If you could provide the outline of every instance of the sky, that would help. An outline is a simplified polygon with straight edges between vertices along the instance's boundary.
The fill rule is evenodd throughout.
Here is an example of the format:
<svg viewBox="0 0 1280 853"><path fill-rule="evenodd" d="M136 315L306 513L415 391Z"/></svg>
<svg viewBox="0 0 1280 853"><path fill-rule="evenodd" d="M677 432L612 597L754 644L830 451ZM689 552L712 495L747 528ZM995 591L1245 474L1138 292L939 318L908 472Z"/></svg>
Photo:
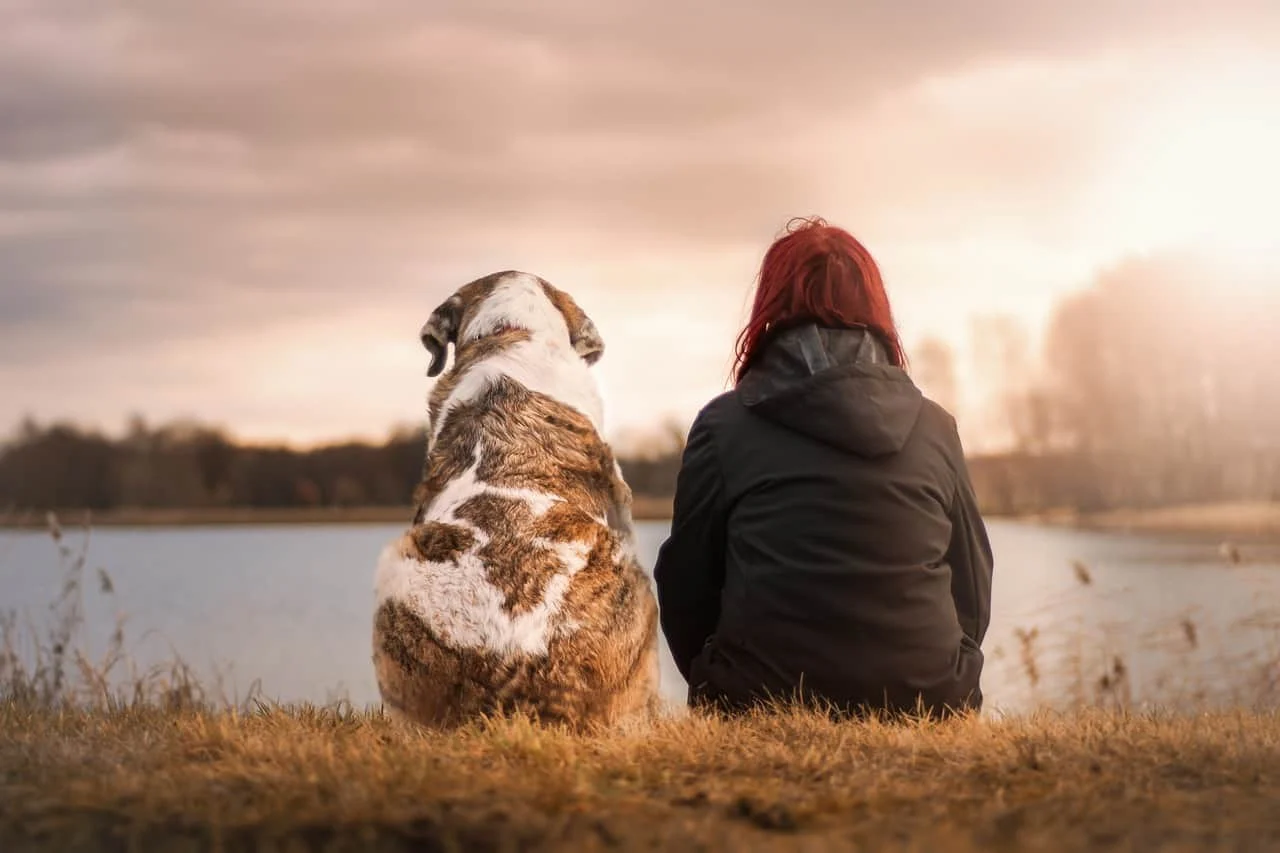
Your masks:
<svg viewBox="0 0 1280 853"><path fill-rule="evenodd" d="M979 412L993 391L992 371L976 360L984 318L1006 315L1026 327L1034 345L1055 302L1128 257L1193 244L1243 254L1275 251L1280 192L1280 4L1270 0L1083 0L1069 5L1009 0L841 2L488 0L298 0L104 4L83 0L0 0L0 431L27 415L120 430L129 415L211 421L244 438L307 444L349 437L381 438L393 425L421 423L429 386L418 330L433 308L465 281L502 268L530 270L571 293L602 330L607 352L597 368L611 437L683 420L723 389L761 255L791 216L818 214L856 234L880 261L908 348L935 337L958 353L961 434L975 448L993 440Z"/></svg>

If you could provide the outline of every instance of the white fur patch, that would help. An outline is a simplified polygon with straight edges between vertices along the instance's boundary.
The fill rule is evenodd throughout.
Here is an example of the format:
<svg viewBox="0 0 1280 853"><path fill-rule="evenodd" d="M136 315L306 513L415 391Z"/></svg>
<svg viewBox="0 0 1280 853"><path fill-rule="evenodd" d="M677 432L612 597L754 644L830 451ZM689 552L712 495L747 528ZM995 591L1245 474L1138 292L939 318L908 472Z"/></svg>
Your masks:
<svg viewBox="0 0 1280 853"><path fill-rule="evenodd" d="M542 601L530 610L514 616L504 609L505 595L488 580L486 566L477 553L490 541L488 534L469 522L457 518L456 511L466 500L483 493L524 501L537 517L561 500L558 496L531 490L493 487L476 480L475 465L445 487L430 507L424 521L435 521L465 527L476 537L472 548L451 562L419 561L407 536L387 545L380 556L375 579L376 604L391 600L404 604L450 647L486 649L506 656L517 652L544 656L556 629L553 618L560 613L571 578L585 566L593 543L585 542L555 543L540 539L530 540L529 546L548 548L560 558L562 570L549 580ZM568 634L578 626L566 620L557 629ZM476 448L477 466L481 448Z"/></svg>
<svg viewBox="0 0 1280 853"><path fill-rule="evenodd" d="M452 409L483 394L490 384L502 378L513 380L533 392L540 393L576 410L588 418L597 431L603 430L603 402L589 367L571 346L568 328L563 315L551 302L537 279L527 274L514 274L502 280L487 297L461 333L458 344L468 343L503 328L527 329L530 338L469 367L442 403L432 428L429 446L433 446Z"/></svg>
<svg viewBox="0 0 1280 853"><path fill-rule="evenodd" d="M538 278L526 273L511 273L502 278L487 295L464 329L459 330L458 344L465 344L506 328L523 328L535 333L535 337L559 338L568 346L569 332L564 317L548 298Z"/></svg>

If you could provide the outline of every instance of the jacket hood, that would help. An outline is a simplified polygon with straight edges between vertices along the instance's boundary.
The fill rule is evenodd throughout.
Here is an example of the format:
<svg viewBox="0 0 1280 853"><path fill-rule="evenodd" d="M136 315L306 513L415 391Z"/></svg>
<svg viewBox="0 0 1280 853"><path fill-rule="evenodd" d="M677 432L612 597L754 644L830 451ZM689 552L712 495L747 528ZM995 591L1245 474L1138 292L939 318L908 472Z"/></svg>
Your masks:
<svg viewBox="0 0 1280 853"><path fill-rule="evenodd" d="M913 431L923 404L923 395L903 369L893 366L877 336L864 328L836 329L806 323L777 333L736 388L741 404L757 415L832 446L863 457L875 457L900 452Z"/></svg>

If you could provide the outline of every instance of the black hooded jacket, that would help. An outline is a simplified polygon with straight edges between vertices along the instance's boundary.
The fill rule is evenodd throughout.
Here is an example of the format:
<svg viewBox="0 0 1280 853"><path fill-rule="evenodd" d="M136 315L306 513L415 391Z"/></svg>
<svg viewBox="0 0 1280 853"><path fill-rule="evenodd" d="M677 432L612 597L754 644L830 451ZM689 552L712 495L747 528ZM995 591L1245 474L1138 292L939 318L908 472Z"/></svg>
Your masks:
<svg viewBox="0 0 1280 853"><path fill-rule="evenodd" d="M867 331L803 325L778 333L736 388L704 406L691 428L678 479L672 529L654 565L662 627L677 665L690 684L690 701L740 709L770 697L808 696L854 712L867 709L944 711L981 708L982 641L988 626L993 562L985 526L979 514L954 419L920 392L904 371L890 364L878 339Z"/></svg>

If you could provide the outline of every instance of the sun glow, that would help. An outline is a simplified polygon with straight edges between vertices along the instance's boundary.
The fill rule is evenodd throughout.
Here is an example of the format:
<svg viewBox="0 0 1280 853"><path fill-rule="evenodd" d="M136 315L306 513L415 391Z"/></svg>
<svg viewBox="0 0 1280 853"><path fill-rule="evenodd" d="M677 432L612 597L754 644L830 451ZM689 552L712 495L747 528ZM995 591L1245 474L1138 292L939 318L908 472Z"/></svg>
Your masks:
<svg viewBox="0 0 1280 853"><path fill-rule="evenodd" d="M1280 213L1280 64L1243 64L1200 79L1184 81L1134 119L1129 143L1120 147L1091 206L1104 240L1115 243L1115 250L1144 251L1173 247L1192 248L1244 267L1275 266L1280 245L1277 228Z"/></svg>

